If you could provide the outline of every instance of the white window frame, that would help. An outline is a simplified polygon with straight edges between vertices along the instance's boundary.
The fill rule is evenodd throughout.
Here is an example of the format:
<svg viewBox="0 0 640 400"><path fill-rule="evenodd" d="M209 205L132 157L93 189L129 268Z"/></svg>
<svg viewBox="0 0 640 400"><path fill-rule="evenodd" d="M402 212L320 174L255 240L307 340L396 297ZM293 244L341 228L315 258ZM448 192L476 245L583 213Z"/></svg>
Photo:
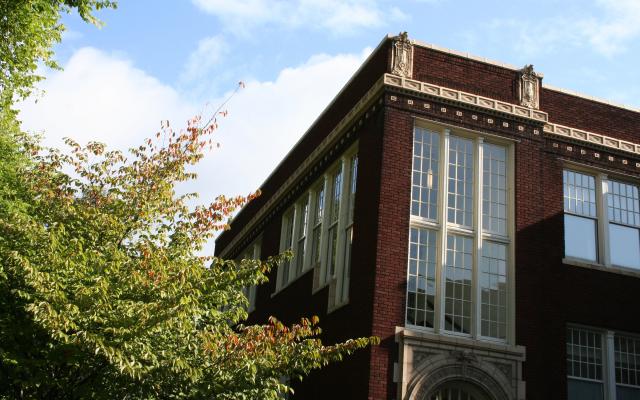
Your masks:
<svg viewBox="0 0 640 400"><path fill-rule="evenodd" d="M439 180L439 190L437 194L437 220L432 220L410 214L410 228L420 228L432 230L436 235L436 293L434 301L434 327L432 328L409 324L406 317L407 307L405 303L405 325L413 329L453 336L459 336L479 340L501 343L515 344L515 239L515 205L514 186L515 140L470 130L428 120L416 118L414 128L422 128L437 132L440 136L440 153L438 162ZM471 328L469 333L456 332L445 330L445 278L447 246L447 238L448 234L453 234L473 238L472 275L472 295ZM481 310L480 269L482 242L487 240L501 244L507 245L506 262L507 287L506 300L506 335L505 339L481 336ZM473 203L472 228L447 222L448 171L449 165L449 139L453 135L474 141L473 156ZM482 221L483 154L482 149L485 142L506 147L506 175L507 227L506 236L484 231Z"/></svg>
<svg viewBox="0 0 640 400"><path fill-rule="evenodd" d="M294 253L294 259L279 266L277 274L276 291L272 296L277 294L310 269L315 269L314 279L313 294L330 285L329 302L329 312L348 302L348 288L350 277L345 275L349 269L351 260L345 260L346 242L346 230L353 227L353 217L350 213L350 203L355 203L355 197L351 200L352 167L351 160L358 155L358 143L356 142L335 161L310 188L301 195L296 202L283 213L281 228L281 235L280 252L290 249L286 239L287 219L293 215L293 231L291 248ZM337 221L330 225L331 213L333 205L333 177L340 168L342 172L338 216ZM329 277L329 229L335 226L337 231L336 250L336 263L334 273ZM313 230L320 226L320 240L318 245L319 249L320 261L316 262L313 258ZM315 213L317 205L317 193L323 189L323 209L321 222L315 224ZM305 201L308 201L306 228L304 232L304 240L298 233ZM305 246L303 265L301 271L297 270L298 255L301 244ZM286 282L282 279L286 268L288 273Z"/></svg>
<svg viewBox="0 0 640 400"><path fill-rule="evenodd" d="M255 240L240 253L241 254L237 261L237 262L241 262L242 259L248 259L259 260L261 251L261 237ZM250 313L254 311L256 307L257 285L251 285L251 286L243 288L243 292L246 297L248 301L248 305L247 312Z"/></svg>
<svg viewBox="0 0 640 400"><path fill-rule="evenodd" d="M580 380L590 382L597 382L603 384L603 400L616 400L616 391L618 385L631 387L640 390L640 385L636 386L617 383L615 373L615 340L616 336L620 336L637 340L640 340L640 336L637 334L610 330L610 329L597 328L576 324L570 324L566 328L589 331L600 335L602 346L602 381L595 381L590 379L570 376L568 375L569 371L567 371L567 391L569 379ZM567 359L566 348L565 344L565 360Z"/></svg>
<svg viewBox="0 0 640 400"><path fill-rule="evenodd" d="M630 226L625 224L610 222L608 216L608 205L607 201L608 187L607 182L615 181L635 186L640 189L640 182L635 181L631 178L599 169L594 167L586 166L578 163L566 162L563 167L563 171L571 171L591 176L595 178L596 200L596 247L597 253L595 261L565 255L562 261L569 264L578 265L589 264L602 267L613 272L630 272L640 277L640 269L631 267L616 265L611 262L611 253L609 227L610 223L622 226ZM563 196L563 213L568 214L564 210L564 193ZM633 228L640 229L640 227L633 226Z"/></svg>

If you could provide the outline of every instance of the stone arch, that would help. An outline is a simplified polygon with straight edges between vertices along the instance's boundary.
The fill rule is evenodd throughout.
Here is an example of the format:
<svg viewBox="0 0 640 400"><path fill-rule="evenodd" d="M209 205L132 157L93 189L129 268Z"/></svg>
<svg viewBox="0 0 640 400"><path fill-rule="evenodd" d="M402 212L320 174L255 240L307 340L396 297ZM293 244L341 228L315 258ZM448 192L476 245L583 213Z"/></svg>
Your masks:
<svg viewBox="0 0 640 400"><path fill-rule="evenodd" d="M513 400L513 393L510 381L499 368L492 364L478 359L471 353L459 353L443 354L426 358L414 370L408 385L405 400L425 400L443 385L455 381L463 382L475 386L493 400Z"/></svg>

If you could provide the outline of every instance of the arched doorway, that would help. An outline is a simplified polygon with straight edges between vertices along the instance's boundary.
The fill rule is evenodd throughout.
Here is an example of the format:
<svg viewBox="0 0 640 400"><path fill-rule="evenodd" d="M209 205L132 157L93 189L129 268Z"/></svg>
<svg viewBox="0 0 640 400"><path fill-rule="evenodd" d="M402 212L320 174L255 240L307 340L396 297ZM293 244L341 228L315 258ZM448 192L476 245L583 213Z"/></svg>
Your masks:
<svg viewBox="0 0 640 400"><path fill-rule="evenodd" d="M486 394L486 392L477 386L467 382L461 381L449 381L439 386L430 394L426 398L426 400L492 400L490 396Z"/></svg>

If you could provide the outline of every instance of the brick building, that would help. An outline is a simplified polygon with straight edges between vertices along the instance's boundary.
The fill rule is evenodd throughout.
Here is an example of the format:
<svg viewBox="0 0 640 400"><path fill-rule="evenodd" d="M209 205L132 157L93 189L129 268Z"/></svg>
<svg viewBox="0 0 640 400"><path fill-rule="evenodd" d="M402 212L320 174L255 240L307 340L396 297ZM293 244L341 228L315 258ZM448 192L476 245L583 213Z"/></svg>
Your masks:
<svg viewBox="0 0 640 400"><path fill-rule="evenodd" d="M271 314L289 323L303 316L320 315L324 338L329 343L353 337L375 335L381 337L381 345L359 353L345 361L315 372L295 389L297 399L606 399L640 399L640 201L640 112L542 85L542 75L529 66L520 69L414 41L403 35L385 38L260 188L263 195L246 206L215 244L219 257L268 256L292 247L296 258L273 273L268 284L249 290L252 322L263 322Z"/></svg>

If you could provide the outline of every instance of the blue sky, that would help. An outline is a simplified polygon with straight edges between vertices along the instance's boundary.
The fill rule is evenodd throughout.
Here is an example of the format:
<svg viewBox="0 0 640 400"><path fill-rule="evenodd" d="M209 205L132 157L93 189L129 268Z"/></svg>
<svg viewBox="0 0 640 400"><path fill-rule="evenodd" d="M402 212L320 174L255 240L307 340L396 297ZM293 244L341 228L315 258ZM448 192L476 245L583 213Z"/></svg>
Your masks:
<svg viewBox="0 0 640 400"><path fill-rule="evenodd" d="M160 119L168 119L180 127L189 116L219 104L241 79L248 84L228 105L229 116L222 122L216 138L222 145L197 168L201 178L192 186L206 202L217 194L246 193L257 188L387 32L408 31L411 38L518 66L531 63L544 75L544 83L640 108L640 79L636 71L640 59L640 0L542 0L514 1L410 0L399 2L380 0L183 0L179 1L121 0L118 9L98 13L106 25L101 30L85 24L75 15L64 16L68 31L56 51L64 71L43 71L47 78L40 86L42 94L21 104L24 128L45 133L46 143L58 145L62 136L71 136L81 141L100 140L120 149L136 144L157 130Z"/></svg>

